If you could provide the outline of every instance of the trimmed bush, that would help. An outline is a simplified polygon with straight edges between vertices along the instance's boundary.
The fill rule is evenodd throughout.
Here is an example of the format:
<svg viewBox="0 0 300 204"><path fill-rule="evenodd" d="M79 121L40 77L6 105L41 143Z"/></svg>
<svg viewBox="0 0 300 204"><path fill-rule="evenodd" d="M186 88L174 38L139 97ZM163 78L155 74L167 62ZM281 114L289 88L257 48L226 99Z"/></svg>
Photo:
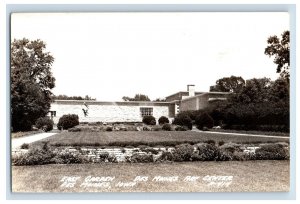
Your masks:
<svg viewBox="0 0 300 204"><path fill-rule="evenodd" d="M162 130L167 131L171 131L172 129L171 125L167 123L162 126Z"/></svg>
<svg viewBox="0 0 300 204"><path fill-rule="evenodd" d="M81 155L77 153L65 152L61 152L63 153L56 154L50 161L50 163L59 164L74 164L87 163L88 161L88 159Z"/></svg>
<svg viewBox="0 0 300 204"><path fill-rule="evenodd" d="M215 146L216 145L216 141L211 139L206 141L205 142L205 143Z"/></svg>
<svg viewBox="0 0 300 204"><path fill-rule="evenodd" d="M175 131L185 131L189 130L189 128L185 126L176 125L178 126L175 127Z"/></svg>
<svg viewBox="0 0 300 204"><path fill-rule="evenodd" d="M198 129L203 130L207 130L207 128L210 129L214 126L214 122L212 117L209 114L205 112L206 113L203 113L197 116L195 120L195 123Z"/></svg>
<svg viewBox="0 0 300 204"><path fill-rule="evenodd" d="M44 143L44 144L42 147L30 149L27 153L19 155L20 156L14 157L12 159L12 164L17 165L39 165L48 164L52 163L51 159L56 155L51 151L49 146L48 143Z"/></svg>
<svg viewBox="0 0 300 204"><path fill-rule="evenodd" d="M205 143L199 143L201 144L197 144L197 150L195 154L193 154L192 159L192 160L197 161L214 161L218 160L220 153L219 149L214 145Z"/></svg>
<svg viewBox="0 0 300 204"><path fill-rule="evenodd" d="M72 114L67 114L69 115L64 115L60 118L58 123L57 126L59 130L63 129L67 130L68 129L76 126L79 125L79 119L78 115Z"/></svg>
<svg viewBox="0 0 300 204"><path fill-rule="evenodd" d="M51 131L53 128L53 120L48 117L40 117L42 118L38 118L35 124L35 126L39 129L41 129L46 132Z"/></svg>
<svg viewBox="0 0 300 204"><path fill-rule="evenodd" d="M156 121L155 117L151 116L144 116L142 122L147 125L156 125Z"/></svg>
<svg viewBox="0 0 300 204"><path fill-rule="evenodd" d="M218 144L220 146L224 145L226 143L223 141L219 141Z"/></svg>
<svg viewBox="0 0 300 204"><path fill-rule="evenodd" d="M192 145L188 144L180 144L182 145L177 145L175 148L174 152L173 153L173 157L174 161L180 161L178 162L185 161L190 161L194 151L194 147Z"/></svg>
<svg viewBox="0 0 300 204"><path fill-rule="evenodd" d="M106 129L106 131L113 131L113 127L111 126L107 126Z"/></svg>
<svg viewBox="0 0 300 204"><path fill-rule="evenodd" d="M150 147L145 147L147 148L141 148L141 151L148 153L146 154L150 153L156 155L160 152L159 151L155 149Z"/></svg>
<svg viewBox="0 0 300 204"><path fill-rule="evenodd" d="M19 147L22 149L29 149L29 144L28 143L24 143Z"/></svg>
<svg viewBox="0 0 300 204"><path fill-rule="evenodd" d="M151 131L152 129L150 127L146 126L141 129L144 131Z"/></svg>
<svg viewBox="0 0 300 204"><path fill-rule="evenodd" d="M169 123L169 119L167 117L163 116L161 116L158 121L159 124L162 125L167 123L168 124Z"/></svg>
<svg viewBox="0 0 300 204"><path fill-rule="evenodd" d="M288 149L281 144L277 144L265 144L260 147L261 148L256 149L255 153L257 161L258 160L280 160L289 159L289 153Z"/></svg>
<svg viewBox="0 0 300 204"><path fill-rule="evenodd" d="M179 113L174 119L173 124L180 125L180 126L184 126L189 127L187 128L191 130L192 128L192 120L188 114L183 112L184 113Z"/></svg>
<svg viewBox="0 0 300 204"><path fill-rule="evenodd" d="M153 155L149 154L143 154L135 153L129 158L127 158L127 161L134 163L147 163L154 162L154 160Z"/></svg>

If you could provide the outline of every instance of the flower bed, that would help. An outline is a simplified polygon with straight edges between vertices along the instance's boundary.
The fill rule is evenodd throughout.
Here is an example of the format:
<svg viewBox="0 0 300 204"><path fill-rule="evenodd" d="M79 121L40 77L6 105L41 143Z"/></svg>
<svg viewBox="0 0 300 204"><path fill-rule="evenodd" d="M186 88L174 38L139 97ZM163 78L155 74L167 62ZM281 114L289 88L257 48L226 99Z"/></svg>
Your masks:
<svg viewBox="0 0 300 204"><path fill-rule="evenodd" d="M198 143L193 145L186 143L171 147L164 146L158 147L141 146L137 147L93 147L89 146L85 147L77 147L67 146L55 147L49 146L46 142L42 147L36 148L32 148L27 151L22 150L22 153L17 153L13 154L12 163L15 165L26 165L49 164L89 163L112 162L130 162L134 163L141 162L163 162L167 161L171 162L194 161L231 161L235 160L239 161L246 160L289 160L289 143L278 143L254 145L245 144L227 143L221 145L217 145L211 141L206 143Z"/></svg>
<svg viewBox="0 0 300 204"><path fill-rule="evenodd" d="M176 125L167 124L155 125L146 125L142 123L134 123L130 124L122 123L82 123L70 129L67 131L72 132L94 132L115 131L184 131L188 130L184 127L183 127Z"/></svg>

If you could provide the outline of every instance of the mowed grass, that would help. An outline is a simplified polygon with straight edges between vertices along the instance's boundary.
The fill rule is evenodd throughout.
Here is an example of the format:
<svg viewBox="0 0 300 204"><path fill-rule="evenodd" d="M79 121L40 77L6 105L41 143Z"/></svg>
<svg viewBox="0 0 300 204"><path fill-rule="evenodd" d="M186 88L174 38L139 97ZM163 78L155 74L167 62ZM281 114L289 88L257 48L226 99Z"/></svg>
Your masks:
<svg viewBox="0 0 300 204"><path fill-rule="evenodd" d="M183 143L189 143L193 144L210 140L214 140L216 142L222 141L227 142L254 144L258 143L277 142L289 142L289 137L284 138L244 136L231 135L227 135L216 133L212 133L189 131L144 131L140 132L136 131L117 131L115 132L63 132L50 137L39 141L34 143L34 145L38 145L43 142L48 141L50 145L59 146L66 146L70 145L75 146L131 146L146 145L150 146L163 145L168 145L172 146Z"/></svg>
<svg viewBox="0 0 300 204"><path fill-rule="evenodd" d="M12 139L17 138L29 136L36 134L42 133L45 131L39 130L35 131L31 131L21 132L13 132L11 133L11 137Z"/></svg>
<svg viewBox="0 0 300 204"><path fill-rule="evenodd" d="M171 163L109 163L95 164L51 165L29 166L12 166L12 191L15 192L234 192L250 192L289 191L289 161L267 161L248 161L240 162L236 161L218 162L193 162ZM81 185L88 176L97 177L103 177L110 176L116 178L110 184L111 188L91 187L87 187ZM215 185L209 185L203 178L208 175L211 176L233 176L232 183L227 187L218 187ZM148 176L148 182L138 182L135 186L129 187L119 187L117 182L132 182L136 176ZM62 187L61 181L64 176L75 177L81 177L72 188ZM152 179L156 176L168 177L173 176L178 176L178 181L172 182L157 182ZM183 180L188 176L197 176L200 178L193 182L187 182Z"/></svg>
<svg viewBox="0 0 300 204"><path fill-rule="evenodd" d="M286 132L276 132L268 131L270 132L265 131L261 131L247 130L233 130L227 129L229 130L225 129L211 129L211 131L216 132L234 133L249 134L262 135L279 136L285 136L289 137L290 133Z"/></svg>

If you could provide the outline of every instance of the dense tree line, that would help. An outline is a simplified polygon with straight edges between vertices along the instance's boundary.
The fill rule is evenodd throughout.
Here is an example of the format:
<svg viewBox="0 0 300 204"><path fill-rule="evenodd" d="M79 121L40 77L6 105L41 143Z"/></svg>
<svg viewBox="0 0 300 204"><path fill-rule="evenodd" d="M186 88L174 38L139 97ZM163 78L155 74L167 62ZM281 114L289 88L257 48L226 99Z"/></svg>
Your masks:
<svg viewBox="0 0 300 204"><path fill-rule="evenodd" d="M267 41L267 46L265 50L265 54L271 57L274 56L274 63L277 65L276 72L281 74L277 80L272 81L268 78L254 78L246 81L240 77L233 76L224 78L217 80L215 85L211 86L210 91L215 91L230 92L232 93L226 102L213 102L210 107L203 111L210 113L215 122L215 125L221 125L225 128L234 129L257 130L276 131L289 131L289 119L290 114L289 110L290 96L289 69L290 63L289 59L290 53L290 46L289 31L284 31L280 40L277 36L270 36Z"/></svg>
<svg viewBox="0 0 300 204"><path fill-rule="evenodd" d="M224 128L233 129L259 130L274 131L289 131L289 85L288 80L282 78L272 81L268 78L254 79L246 80L246 85L238 92L234 93L228 98L227 102L215 102L206 110L213 118L218 125L223 125Z"/></svg>
<svg viewBox="0 0 300 204"><path fill-rule="evenodd" d="M127 96L123 96L122 99L125 101L151 101L149 97L147 95L141 94L137 94L132 98Z"/></svg>
<svg viewBox="0 0 300 204"><path fill-rule="evenodd" d="M78 96L74 96L60 95L56 95L58 96L53 95L52 98L54 100L96 100L96 99L91 97L87 95L84 97Z"/></svg>

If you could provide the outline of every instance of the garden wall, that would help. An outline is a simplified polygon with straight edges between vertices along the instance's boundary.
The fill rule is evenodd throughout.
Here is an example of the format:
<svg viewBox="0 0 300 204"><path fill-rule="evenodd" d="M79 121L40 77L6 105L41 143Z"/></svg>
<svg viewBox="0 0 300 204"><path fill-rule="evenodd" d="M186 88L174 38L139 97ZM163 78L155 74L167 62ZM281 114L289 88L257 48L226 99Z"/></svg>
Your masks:
<svg viewBox="0 0 300 204"><path fill-rule="evenodd" d="M78 114L80 122L141 122L142 118L140 108L142 107L149 108L153 108L153 116L157 119L162 116L170 117L170 108L171 104L167 103L160 103L124 102L86 102L88 108L84 105L84 101L56 101L51 104L51 108L50 111L55 111L57 115L53 117L54 124L57 124L59 119L62 115L69 114ZM88 110L88 114L86 117L82 109Z"/></svg>

